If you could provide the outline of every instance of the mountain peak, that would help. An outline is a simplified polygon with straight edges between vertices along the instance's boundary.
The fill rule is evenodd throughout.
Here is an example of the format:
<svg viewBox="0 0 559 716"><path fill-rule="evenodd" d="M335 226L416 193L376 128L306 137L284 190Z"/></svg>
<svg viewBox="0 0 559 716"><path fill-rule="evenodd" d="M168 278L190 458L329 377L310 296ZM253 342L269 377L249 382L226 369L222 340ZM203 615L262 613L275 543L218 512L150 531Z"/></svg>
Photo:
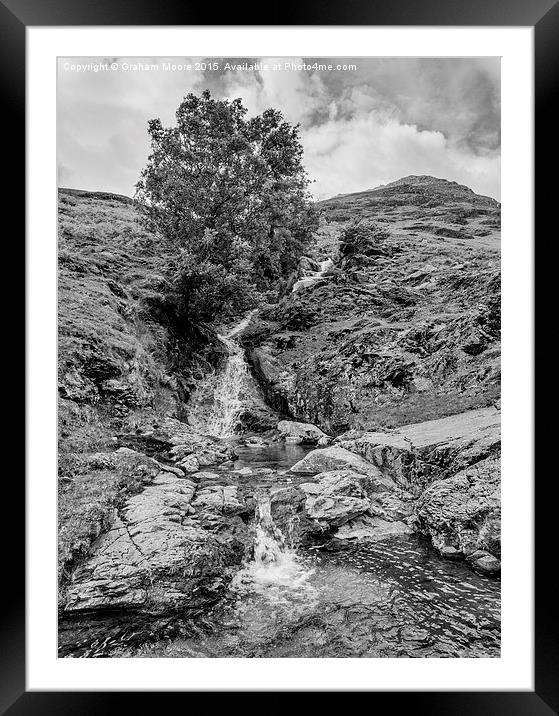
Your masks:
<svg viewBox="0 0 559 716"><path fill-rule="evenodd" d="M384 185L379 186L378 188L407 185L425 185L433 187L437 185L441 187L448 186L458 187L470 193L474 193L472 189L455 181L445 179L429 175L408 175L399 179Z"/></svg>

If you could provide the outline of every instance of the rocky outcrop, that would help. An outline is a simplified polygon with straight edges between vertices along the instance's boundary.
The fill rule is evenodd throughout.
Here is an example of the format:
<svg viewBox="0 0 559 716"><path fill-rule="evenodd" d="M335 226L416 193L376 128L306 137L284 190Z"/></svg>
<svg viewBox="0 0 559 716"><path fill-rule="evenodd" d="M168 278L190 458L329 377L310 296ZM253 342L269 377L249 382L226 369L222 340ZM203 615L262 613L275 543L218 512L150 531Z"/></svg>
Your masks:
<svg viewBox="0 0 559 716"><path fill-rule="evenodd" d="M446 479L435 481L427 488L418 500L416 511L418 529L431 537L433 545L443 556L452 557L456 556L465 557L473 567L485 572L494 573L499 571L500 546L501 540L500 473L500 462L498 456L484 459Z"/></svg>
<svg viewBox="0 0 559 716"><path fill-rule="evenodd" d="M350 434L340 437L338 444L311 452L291 468L293 473L314 475L316 481L299 485L306 495L305 511L311 522L319 531L332 533L339 539L379 539L410 534L414 530L428 535L440 555L449 559L466 559L475 570L495 575L500 568L500 415L496 407L469 412L443 419L410 425L388 432Z"/></svg>
<svg viewBox="0 0 559 716"><path fill-rule="evenodd" d="M337 539L346 540L378 541L391 538L413 535L413 531L404 521L387 520L379 517L361 516L359 518L349 521L338 530L335 535Z"/></svg>
<svg viewBox="0 0 559 716"><path fill-rule="evenodd" d="M338 445L361 456L384 472L388 472L399 485L419 496L431 482L447 477L468 466L500 452L500 410L493 407L467 412L441 419L404 426L389 432L363 432L354 437L350 434L337 438Z"/></svg>
<svg viewBox="0 0 559 716"><path fill-rule="evenodd" d="M324 472L316 476L316 482L301 484L299 488L305 493L305 514L308 519L307 531L311 533L327 533L339 539L382 539L387 537L410 534L412 530L403 520L409 516L412 510L409 496L400 491L389 492L384 484L378 482L378 471L359 472L349 469L342 469Z"/></svg>
<svg viewBox="0 0 559 716"><path fill-rule="evenodd" d="M340 526L355 517L368 511L370 504L367 488L369 483L367 476L350 470L334 470L320 475L318 483L304 484L300 486L306 495L306 501L305 508L308 515L320 529L325 530Z"/></svg>
<svg viewBox="0 0 559 716"><path fill-rule="evenodd" d="M201 614L219 599L253 543L247 525L255 510L236 485L219 483L224 477L217 465L228 461L235 453L230 446L196 434L181 422L168 419L151 430L120 437L121 442L158 450L158 460L124 445L112 453L98 453L87 458L86 470L101 469L103 474L131 473L122 499L114 499L112 513L107 515L95 540L72 573L60 599L61 653L65 653L65 642L75 649L76 633L86 625L88 636L80 638L80 649L88 650L99 634L111 635L111 639L130 638L145 639L175 624L173 628ZM216 473L199 468L210 464L217 467Z"/></svg>
<svg viewBox="0 0 559 716"><path fill-rule="evenodd" d="M163 471L140 494L133 496L115 516L110 529L98 540L91 558L75 572L66 593L65 612L124 609L147 613L154 616L180 610L184 612L198 608L214 601L225 584L231 567L239 564L244 552L244 541L248 538L244 524L238 519L233 523L226 522L224 518L234 518L247 509L236 497L236 488L228 487L205 488L194 498L197 486L193 481ZM225 526L228 531L226 540L221 531Z"/></svg>
<svg viewBox="0 0 559 716"><path fill-rule="evenodd" d="M298 444L309 444L314 445L319 444L323 445L328 444L330 438L319 428L311 424L286 420L282 420L277 424L277 428L280 438L288 442Z"/></svg>

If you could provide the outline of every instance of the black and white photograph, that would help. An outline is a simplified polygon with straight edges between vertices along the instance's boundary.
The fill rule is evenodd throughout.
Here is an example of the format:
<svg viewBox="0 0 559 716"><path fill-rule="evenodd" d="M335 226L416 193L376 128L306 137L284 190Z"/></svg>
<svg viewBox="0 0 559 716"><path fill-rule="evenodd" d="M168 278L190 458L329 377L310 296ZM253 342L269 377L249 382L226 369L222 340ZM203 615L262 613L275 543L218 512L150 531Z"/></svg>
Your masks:
<svg viewBox="0 0 559 716"><path fill-rule="evenodd" d="M63 658L315 659L396 658L499 659L501 655L501 91L501 57L60 57L57 69L58 354L58 657Z"/></svg>

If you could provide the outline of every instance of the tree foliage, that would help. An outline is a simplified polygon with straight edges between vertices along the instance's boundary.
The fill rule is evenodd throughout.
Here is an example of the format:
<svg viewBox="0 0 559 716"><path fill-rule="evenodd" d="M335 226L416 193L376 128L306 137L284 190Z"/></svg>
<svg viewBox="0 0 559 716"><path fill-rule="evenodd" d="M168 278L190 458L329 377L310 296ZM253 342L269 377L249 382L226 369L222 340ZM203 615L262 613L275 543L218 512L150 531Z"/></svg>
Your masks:
<svg viewBox="0 0 559 716"><path fill-rule="evenodd" d="M213 99L207 90L200 95L188 94L177 109L175 126L164 127L159 119L150 121L151 155L137 185L136 199L148 224L159 231L178 248L171 269L175 299L182 310L193 319L211 320L218 313L235 313L251 305L260 294L271 289L278 280L294 269L317 224L317 216L307 192L308 181L302 162L303 153L297 126L290 125L277 110L269 109L258 116L247 118L247 111L239 98L231 101Z"/></svg>

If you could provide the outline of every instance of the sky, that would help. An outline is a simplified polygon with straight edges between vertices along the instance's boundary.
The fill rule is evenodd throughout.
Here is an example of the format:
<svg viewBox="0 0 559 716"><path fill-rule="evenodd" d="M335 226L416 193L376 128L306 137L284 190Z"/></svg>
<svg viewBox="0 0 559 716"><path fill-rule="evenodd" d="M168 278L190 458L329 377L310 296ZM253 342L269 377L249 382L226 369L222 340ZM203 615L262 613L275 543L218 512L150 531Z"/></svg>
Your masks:
<svg viewBox="0 0 559 716"><path fill-rule="evenodd" d="M59 58L57 104L58 186L117 193L131 196L149 154L148 119L159 117L165 126L173 124L175 111L185 94L209 89L214 97L226 99L241 97L251 116L271 107L281 110L287 120L299 124L311 191L316 199L373 188L411 174L426 174L455 181L500 200L500 58L161 58ZM345 70L337 65L355 66Z"/></svg>

